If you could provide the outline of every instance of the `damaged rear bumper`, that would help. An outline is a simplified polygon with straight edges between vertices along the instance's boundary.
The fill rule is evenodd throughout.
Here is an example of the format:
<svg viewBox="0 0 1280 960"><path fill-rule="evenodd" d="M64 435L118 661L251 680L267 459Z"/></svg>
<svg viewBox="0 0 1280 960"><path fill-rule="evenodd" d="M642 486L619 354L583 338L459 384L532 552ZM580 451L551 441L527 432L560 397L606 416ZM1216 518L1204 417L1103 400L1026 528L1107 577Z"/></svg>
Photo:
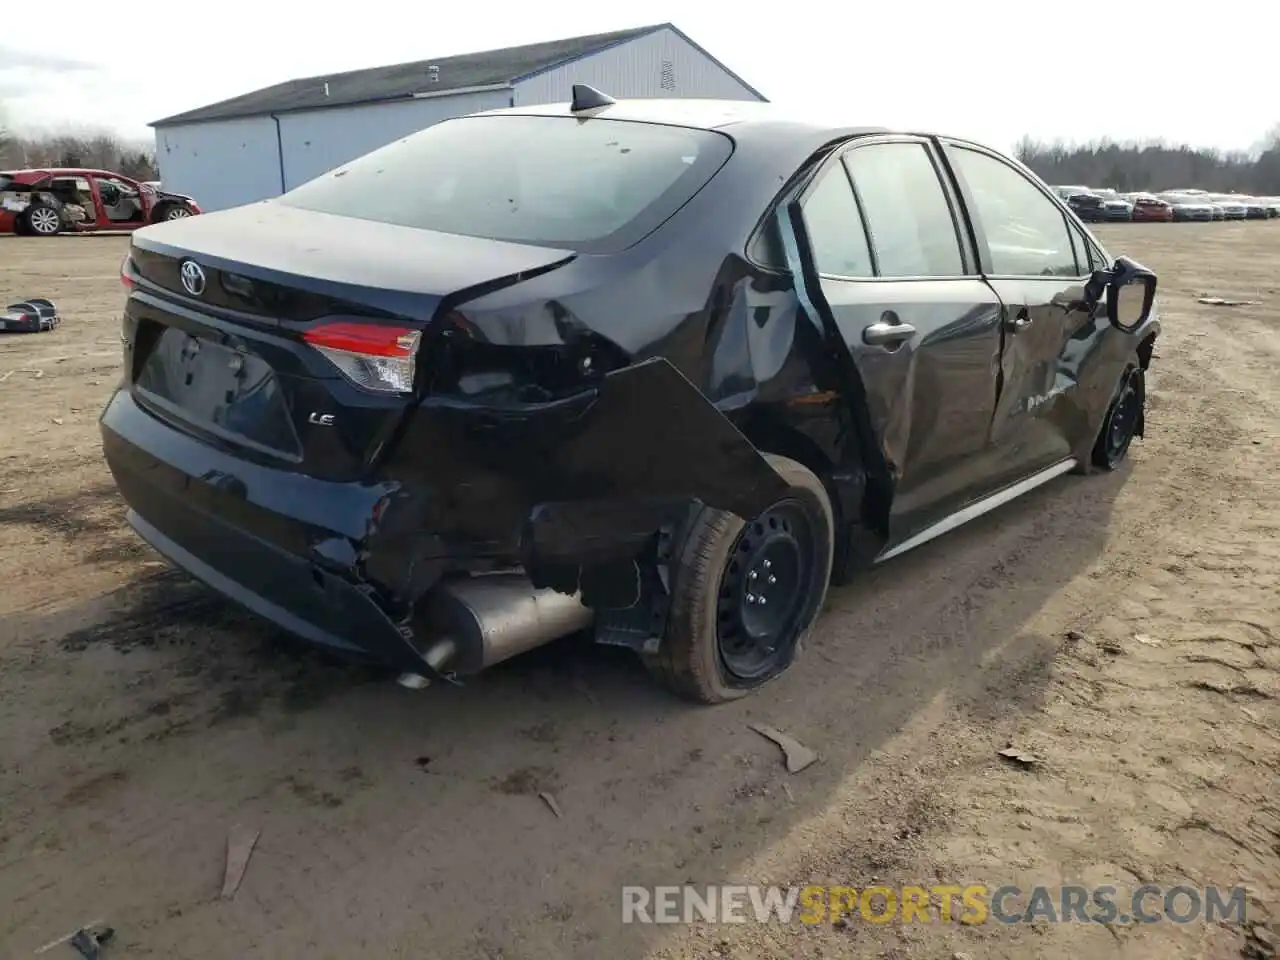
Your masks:
<svg viewBox="0 0 1280 960"><path fill-rule="evenodd" d="M668 518L694 500L751 517L784 494L786 486L756 449L672 365L658 359L617 371L590 392L548 404L501 407L430 397L412 412L389 460L366 482L334 482L268 466L201 442L140 407L126 388L116 393L101 416L104 452L138 534L172 562L228 597L298 636L345 652L359 651L402 670L433 675L480 670L496 657L554 638L547 633L581 627L582 617L562 601L514 583L501 592L493 579L455 590L460 577L522 566L539 586L554 585L564 594L576 593L576 574L594 566L636 558ZM440 659L436 629L447 629L462 646ZM480 615L487 610L509 633L493 632ZM459 626L458 603L475 622L475 630ZM546 570L572 571L567 581L536 574Z"/></svg>

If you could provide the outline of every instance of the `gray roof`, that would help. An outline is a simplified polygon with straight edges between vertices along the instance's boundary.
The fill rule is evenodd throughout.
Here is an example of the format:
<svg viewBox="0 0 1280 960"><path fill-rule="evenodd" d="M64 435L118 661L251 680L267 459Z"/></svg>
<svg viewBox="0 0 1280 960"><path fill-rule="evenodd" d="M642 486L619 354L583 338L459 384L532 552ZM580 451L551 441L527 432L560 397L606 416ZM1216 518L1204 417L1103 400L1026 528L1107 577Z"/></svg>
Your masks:
<svg viewBox="0 0 1280 960"><path fill-rule="evenodd" d="M155 121L151 126L163 126L386 101L471 88L506 85L528 76L577 59L596 51L672 27L668 22L649 26L501 49L293 80ZM430 80L428 67L439 67L437 81Z"/></svg>

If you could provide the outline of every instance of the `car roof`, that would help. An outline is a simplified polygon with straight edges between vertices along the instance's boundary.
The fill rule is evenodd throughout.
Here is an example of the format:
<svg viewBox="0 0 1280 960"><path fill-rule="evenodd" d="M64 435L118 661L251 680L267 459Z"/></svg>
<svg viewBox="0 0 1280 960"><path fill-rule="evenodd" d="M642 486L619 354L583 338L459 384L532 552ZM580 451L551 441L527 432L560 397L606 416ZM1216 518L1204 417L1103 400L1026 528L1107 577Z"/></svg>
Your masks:
<svg viewBox="0 0 1280 960"><path fill-rule="evenodd" d="M41 179L52 176L81 176L86 175L121 176L112 172L94 168L44 167L46 168L28 168L16 170L2 170L0 174L24 181Z"/></svg>
<svg viewBox="0 0 1280 960"><path fill-rule="evenodd" d="M773 132L780 126L807 130L830 139L845 135L859 135L908 131L891 131L887 128L846 124L835 117L796 110L767 102L684 98L652 98L648 99L618 100L613 104L587 111L574 112L569 103L559 103L494 109L476 115L481 116L521 115L527 116L576 117L582 119L605 119L655 123L709 130L725 130L733 126L735 137L766 131Z"/></svg>

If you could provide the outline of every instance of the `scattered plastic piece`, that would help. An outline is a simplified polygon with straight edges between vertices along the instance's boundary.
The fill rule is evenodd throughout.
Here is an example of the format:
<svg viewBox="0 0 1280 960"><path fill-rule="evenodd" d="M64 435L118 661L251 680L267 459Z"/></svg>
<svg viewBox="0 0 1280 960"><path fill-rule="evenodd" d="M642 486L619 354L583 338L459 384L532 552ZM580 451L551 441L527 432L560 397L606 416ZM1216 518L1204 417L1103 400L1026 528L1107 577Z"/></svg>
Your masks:
<svg viewBox="0 0 1280 960"><path fill-rule="evenodd" d="M1197 301L1202 304L1222 306L1233 306L1260 305L1263 301L1255 300L1242 300L1217 297L1200 297Z"/></svg>
<svg viewBox="0 0 1280 960"><path fill-rule="evenodd" d="M539 792L539 796L557 818L562 818L562 814L557 802L552 794L545 792Z"/></svg>
<svg viewBox="0 0 1280 960"><path fill-rule="evenodd" d="M221 893L221 899L229 899L233 897L243 878L252 852L259 836L259 830L236 825L229 830L224 881Z"/></svg>
<svg viewBox="0 0 1280 960"><path fill-rule="evenodd" d="M1020 750L1011 746L998 751L998 756L1007 761L1024 769L1029 769L1040 764L1042 760L1034 755Z"/></svg>
<svg viewBox="0 0 1280 960"><path fill-rule="evenodd" d="M788 772L794 774L802 771L819 759L818 754L788 735L771 727L763 725L750 724L749 728L777 744L783 751Z"/></svg>
<svg viewBox="0 0 1280 960"><path fill-rule="evenodd" d="M107 927L101 927L101 920L86 924L75 931L48 943L34 951L35 955L40 955L60 945L68 944L87 960L99 960L102 954L100 948L114 936L114 929Z"/></svg>

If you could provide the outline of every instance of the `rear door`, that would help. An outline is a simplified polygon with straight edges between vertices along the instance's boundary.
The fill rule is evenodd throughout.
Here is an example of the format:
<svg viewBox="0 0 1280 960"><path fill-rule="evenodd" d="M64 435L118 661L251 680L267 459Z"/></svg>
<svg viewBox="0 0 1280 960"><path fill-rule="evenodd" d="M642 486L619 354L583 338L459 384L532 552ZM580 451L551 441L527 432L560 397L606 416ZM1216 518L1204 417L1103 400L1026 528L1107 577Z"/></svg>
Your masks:
<svg viewBox="0 0 1280 960"><path fill-rule="evenodd" d="M958 142L944 142L945 155L955 175L971 221L983 272L1002 300L1000 368L1002 387L992 426L992 441L997 452L996 473L1003 485L1064 462L1079 439L1075 395L1081 351L1093 329L1093 310L1086 301L1085 286L1094 263L1084 237L1045 189L1005 159L980 147Z"/></svg>
<svg viewBox="0 0 1280 960"><path fill-rule="evenodd" d="M785 247L808 311L822 318L829 335L851 358L892 491L887 534L888 551L987 491L988 434L995 405L1000 358L1000 300L982 278L961 227L955 200L940 174L934 147L924 138L891 137L859 140L835 157L788 207L783 226Z"/></svg>

